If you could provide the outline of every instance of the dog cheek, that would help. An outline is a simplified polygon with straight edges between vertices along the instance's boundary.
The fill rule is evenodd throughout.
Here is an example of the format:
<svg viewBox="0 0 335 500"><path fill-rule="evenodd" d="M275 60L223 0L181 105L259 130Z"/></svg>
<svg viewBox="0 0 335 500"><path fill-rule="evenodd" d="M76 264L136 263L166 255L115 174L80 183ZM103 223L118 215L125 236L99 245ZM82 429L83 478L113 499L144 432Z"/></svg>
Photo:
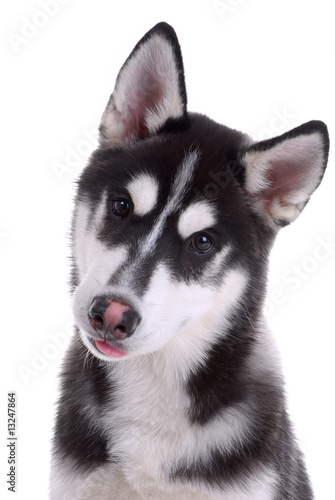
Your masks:
<svg viewBox="0 0 335 500"><path fill-rule="evenodd" d="M214 291L206 288L197 283L192 283L188 284L175 281L170 275L167 267L161 264L154 273L151 279L148 291L145 296L143 301L146 312L143 316L147 318L146 322L155 336L157 331L164 331L164 338L171 338L176 335L180 335L183 330L196 318L205 313L209 307L210 302Z"/></svg>
<svg viewBox="0 0 335 500"><path fill-rule="evenodd" d="M175 336L179 334L183 326L188 319L190 312L189 310L191 303L188 299L189 295L184 293L184 287L174 281L170 275L168 268L164 264L160 264L154 272L151 278L148 289L143 298L141 311L143 320L138 333L149 342L153 345L162 347Z"/></svg>
<svg viewBox="0 0 335 500"><path fill-rule="evenodd" d="M248 274L245 270L239 269L232 269L227 274L220 288L217 298L217 309L221 311L222 320L228 325L231 314L238 311L241 306L243 307L243 299L249 279Z"/></svg>

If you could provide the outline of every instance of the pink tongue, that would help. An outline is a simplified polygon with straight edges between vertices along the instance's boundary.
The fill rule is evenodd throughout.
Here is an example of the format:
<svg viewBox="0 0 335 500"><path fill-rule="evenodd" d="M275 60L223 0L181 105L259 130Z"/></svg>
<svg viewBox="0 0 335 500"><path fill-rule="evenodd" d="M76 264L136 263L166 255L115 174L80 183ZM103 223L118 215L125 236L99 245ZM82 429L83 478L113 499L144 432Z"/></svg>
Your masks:
<svg viewBox="0 0 335 500"><path fill-rule="evenodd" d="M103 353L109 356L117 358L120 358L126 355L127 353L111 345L106 342L96 340L95 343L97 348Z"/></svg>

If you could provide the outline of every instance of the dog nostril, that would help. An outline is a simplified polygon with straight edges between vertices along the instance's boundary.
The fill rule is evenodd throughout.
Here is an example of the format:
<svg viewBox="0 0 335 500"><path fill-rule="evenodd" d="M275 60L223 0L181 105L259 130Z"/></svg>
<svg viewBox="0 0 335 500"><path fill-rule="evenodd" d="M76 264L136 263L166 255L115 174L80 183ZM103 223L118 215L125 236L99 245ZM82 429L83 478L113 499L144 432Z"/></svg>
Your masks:
<svg viewBox="0 0 335 500"><path fill-rule="evenodd" d="M113 337L117 340L123 340L128 337L128 334L125 326L121 325L118 325L114 328L113 333Z"/></svg>
<svg viewBox="0 0 335 500"><path fill-rule="evenodd" d="M101 297L96 297L93 301L89 310L88 316L92 327L95 331L103 331L105 324L104 315L107 305L105 298Z"/></svg>
<svg viewBox="0 0 335 500"><path fill-rule="evenodd" d="M92 317L90 314L90 322L94 330L102 330L104 325L104 321L102 316L98 314L94 314Z"/></svg>

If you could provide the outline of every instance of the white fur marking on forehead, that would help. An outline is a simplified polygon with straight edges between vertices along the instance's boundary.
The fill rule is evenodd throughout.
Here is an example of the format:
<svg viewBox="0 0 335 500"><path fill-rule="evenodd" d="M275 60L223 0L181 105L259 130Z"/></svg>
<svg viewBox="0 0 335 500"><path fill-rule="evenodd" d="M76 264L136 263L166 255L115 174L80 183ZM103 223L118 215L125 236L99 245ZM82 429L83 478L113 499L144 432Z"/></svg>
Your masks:
<svg viewBox="0 0 335 500"><path fill-rule="evenodd" d="M195 233L210 227L214 225L216 220L214 214L213 208L205 201L201 201L195 203L191 205L183 211L179 219L178 224L178 230L181 236L185 239Z"/></svg>
<svg viewBox="0 0 335 500"><path fill-rule="evenodd" d="M142 216L148 214L155 207L157 203L159 186L155 178L147 174L141 174L133 179L128 185L127 188L132 199L134 206L134 214Z"/></svg>
<svg viewBox="0 0 335 500"><path fill-rule="evenodd" d="M197 151L190 151L185 157L182 164L178 170L171 189L170 195L163 211L159 216L154 227L145 240L141 249L141 254L145 255L151 252L155 247L157 240L161 235L166 221L170 215L178 210L182 199L189 186L191 180L197 163L198 157L199 156Z"/></svg>

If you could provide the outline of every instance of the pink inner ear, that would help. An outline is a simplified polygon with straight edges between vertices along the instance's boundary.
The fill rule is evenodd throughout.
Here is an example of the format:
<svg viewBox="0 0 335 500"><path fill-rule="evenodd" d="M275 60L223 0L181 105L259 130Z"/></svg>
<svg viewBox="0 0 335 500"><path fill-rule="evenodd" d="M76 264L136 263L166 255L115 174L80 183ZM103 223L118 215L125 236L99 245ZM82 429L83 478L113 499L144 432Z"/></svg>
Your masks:
<svg viewBox="0 0 335 500"><path fill-rule="evenodd" d="M149 136L149 131L145 121L149 111L155 112L158 108L164 97L164 88L159 77L153 69L145 71L143 68L138 68L133 76L133 80L127 91L126 104L126 109L122 116L125 129L125 136L129 137L134 134L141 139Z"/></svg>
<svg viewBox="0 0 335 500"><path fill-rule="evenodd" d="M274 200L277 199L282 206L286 206L291 203L290 196L299 191L304 190L306 182L305 178L310 173L306 170L306 166L303 162L290 160L274 160L270 161L270 165L266 175L267 181L269 187L264 191L263 195L264 205L268 211Z"/></svg>
<svg viewBox="0 0 335 500"><path fill-rule="evenodd" d="M255 206L261 214L270 216L276 222L282 224L291 222L297 218L311 195L317 187L322 177L324 169L324 152L323 137L319 131L312 132L303 133L287 137L265 150L255 150L246 154L246 190L253 200ZM299 131L298 127L295 132Z"/></svg>

